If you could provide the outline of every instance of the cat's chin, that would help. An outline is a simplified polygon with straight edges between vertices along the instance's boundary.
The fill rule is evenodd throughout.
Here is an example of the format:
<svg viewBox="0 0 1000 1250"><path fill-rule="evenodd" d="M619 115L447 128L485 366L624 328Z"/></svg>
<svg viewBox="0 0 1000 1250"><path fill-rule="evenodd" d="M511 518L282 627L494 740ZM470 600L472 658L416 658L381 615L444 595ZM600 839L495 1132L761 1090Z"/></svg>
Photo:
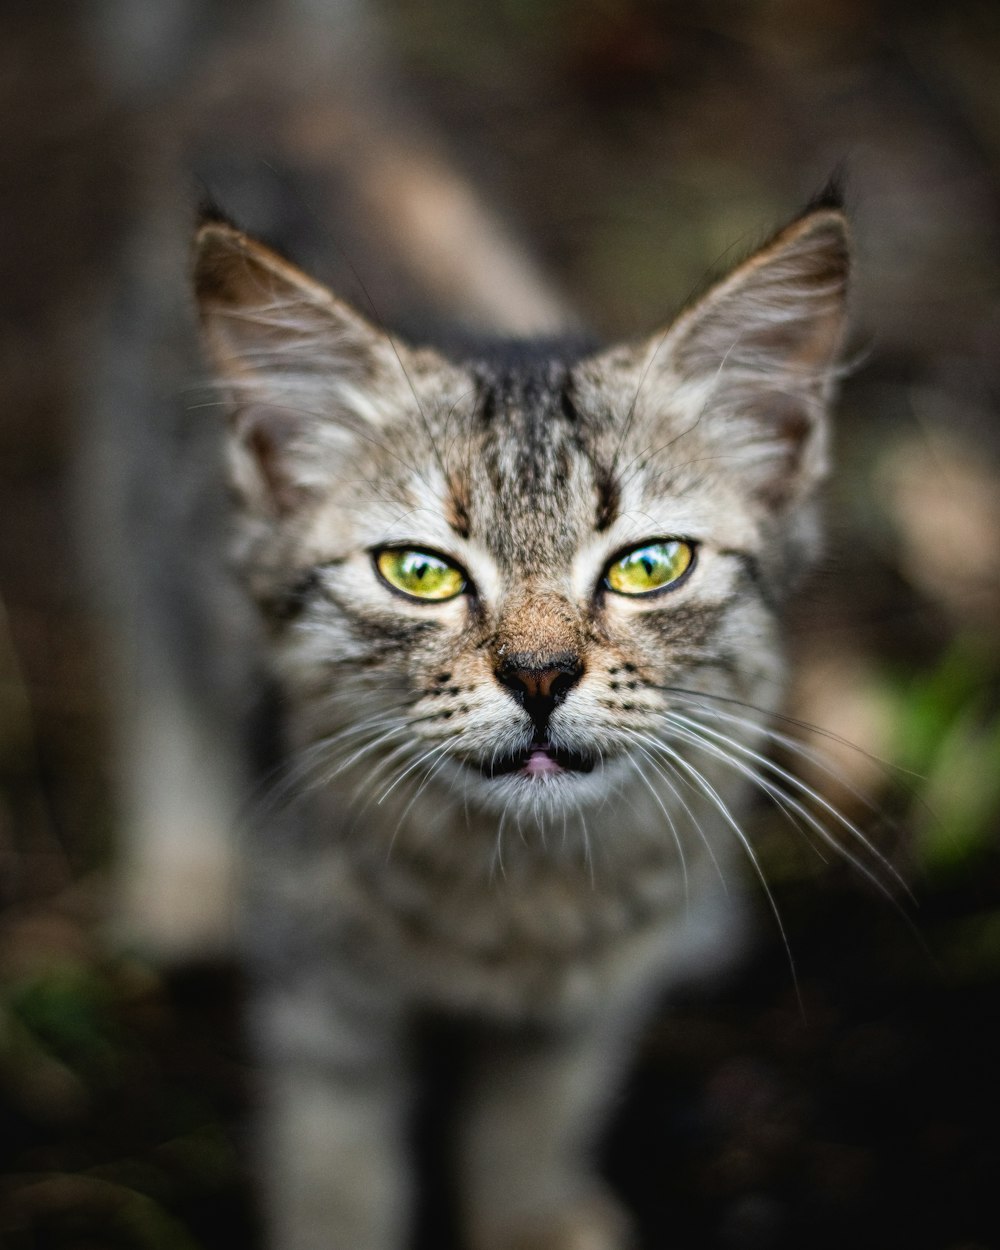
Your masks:
<svg viewBox="0 0 1000 1250"><path fill-rule="evenodd" d="M591 773L599 762L599 757L592 753L581 752L549 744L531 743L526 747L501 755L497 755L479 763L479 770L485 778L492 780L500 777L515 776L538 782L566 775Z"/></svg>

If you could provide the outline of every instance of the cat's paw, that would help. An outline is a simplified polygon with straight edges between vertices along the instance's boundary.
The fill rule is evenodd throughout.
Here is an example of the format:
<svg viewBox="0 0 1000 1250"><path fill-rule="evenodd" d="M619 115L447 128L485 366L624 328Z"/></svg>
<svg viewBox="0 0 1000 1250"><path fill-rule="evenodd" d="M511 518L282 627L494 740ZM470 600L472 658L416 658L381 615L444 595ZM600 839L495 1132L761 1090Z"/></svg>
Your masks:
<svg viewBox="0 0 1000 1250"><path fill-rule="evenodd" d="M592 1193L585 1198L559 1210L514 1222L507 1228L475 1243L475 1250L633 1250L636 1245L631 1220L616 1201L604 1193Z"/></svg>

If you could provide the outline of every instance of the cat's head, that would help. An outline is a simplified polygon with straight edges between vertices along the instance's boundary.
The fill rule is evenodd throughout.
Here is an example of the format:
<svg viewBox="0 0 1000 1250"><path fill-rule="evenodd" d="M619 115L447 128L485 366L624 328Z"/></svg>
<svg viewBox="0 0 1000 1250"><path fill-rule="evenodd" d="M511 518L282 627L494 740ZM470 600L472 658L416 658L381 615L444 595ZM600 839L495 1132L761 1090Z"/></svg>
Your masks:
<svg viewBox="0 0 1000 1250"><path fill-rule="evenodd" d="M237 514L236 558L244 580L270 623L274 659L300 738L312 743L323 779L349 778L374 792L428 786L477 806L562 809L608 795L608 781L660 788L659 776L678 773L677 746L710 704L734 715L720 730L739 736L740 707L774 705L781 671L777 618L789 587L816 551L815 492L827 466L827 413L843 331L849 248L840 209L822 206L797 219L651 338L590 354L514 344L470 362L407 346L377 328L276 254L224 222L206 222L197 238L196 285L206 343L229 410L229 460Z"/></svg>

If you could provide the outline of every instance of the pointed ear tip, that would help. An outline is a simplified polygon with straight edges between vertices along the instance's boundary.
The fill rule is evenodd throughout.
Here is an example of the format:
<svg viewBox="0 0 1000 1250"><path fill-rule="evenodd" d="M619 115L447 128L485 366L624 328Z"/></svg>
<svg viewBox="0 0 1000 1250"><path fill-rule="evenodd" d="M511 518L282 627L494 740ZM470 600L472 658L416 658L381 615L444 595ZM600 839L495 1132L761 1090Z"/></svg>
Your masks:
<svg viewBox="0 0 1000 1250"><path fill-rule="evenodd" d="M192 272L196 294L200 300L211 298L217 303L245 302L249 291L258 297L273 288L285 291L304 303L327 306L334 300L330 292L291 261L276 247L249 234L224 216L208 216L196 226L193 242Z"/></svg>
<svg viewBox="0 0 1000 1250"><path fill-rule="evenodd" d="M814 234L828 233L846 241L850 234L850 225L846 211L842 205L820 203L809 206L803 214L791 223L790 231L794 236L803 237Z"/></svg>
<svg viewBox="0 0 1000 1250"><path fill-rule="evenodd" d="M198 225L217 223L236 228L236 223L232 216L206 191L198 200L195 209L195 217Z"/></svg>
<svg viewBox="0 0 1000 1250"><path fill-rule="evenodd" d="M842 207L822 205L811 209L793 222L778 237L779 250L788 247L795 250L801 247L807 250L818 259L822 256L826 258L826 264L843 271L845 277L852 265L852 243L850 225L846 214Z"/></svg>
<svg viewBox="0 0 1000 1250"><path fill-rule="evenodd" d="M192 273L196 296L202 304L243 304L250 290L258 293L264 283L286 274L292 268L280 256L225 218L211 217L199 223L194 236Z"/></svg>
<svg viewBox="0 0 1000 1250"><path fill-rule="evenodd" d="M205 241L216 241L224 238L233 239L244 237L244 233L233 218L212 198L206 194L198 201L194 213L194 222L193 239L198 247Z"/></svg>
<svg viewBox="0 0 1000 1250"><path fill-rule="evenodd" d="M228 289L227 276L228 262L243 250L239 246L240 234L235 228L220 222L204 222L197 228L193 242L192 273L195 295L203 302L211 297L224 301Z"/></svg>
<svg viewBox="0 0 1000 1250"><path fill-rule="evenodd" d="M194 251L196 264L200 264L204 258L209 257L213 254L230 253L246 250L247 240L246 234L231 222L220 218L201 218L196 226L193 238Z"/></svg>

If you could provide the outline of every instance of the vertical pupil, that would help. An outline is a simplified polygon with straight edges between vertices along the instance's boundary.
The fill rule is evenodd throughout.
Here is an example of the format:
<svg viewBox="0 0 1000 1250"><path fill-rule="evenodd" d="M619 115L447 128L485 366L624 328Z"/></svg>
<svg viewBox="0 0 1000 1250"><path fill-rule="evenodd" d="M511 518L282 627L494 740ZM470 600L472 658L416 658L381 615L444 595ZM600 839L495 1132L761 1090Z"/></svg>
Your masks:
<svg viewBox="0 0 1000 1250"><path fill-rule="evenodd" d="M641 562L645 571L647 578L651 578L655 567L655 563L650 556L641 556Z"/></svg>

